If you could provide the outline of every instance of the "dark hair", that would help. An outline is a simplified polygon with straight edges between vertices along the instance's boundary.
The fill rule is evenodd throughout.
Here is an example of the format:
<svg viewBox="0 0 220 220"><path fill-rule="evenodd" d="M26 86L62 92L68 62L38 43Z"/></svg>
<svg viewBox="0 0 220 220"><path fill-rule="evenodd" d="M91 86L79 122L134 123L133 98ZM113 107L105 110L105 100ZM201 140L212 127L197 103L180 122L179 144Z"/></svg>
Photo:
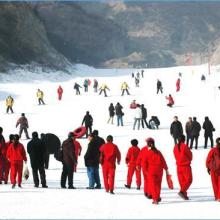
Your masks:
<svg viewBox="0 0 220 220"><path fill-rule="evenodd" d="M32 138L38 138L38 133L36 131L32 133Z"/></svg>
<svg viewBox="0 0 220 220"><path fill-rule="evenodd" d="M69 132L68 134L68 138L70 138L74 137L74 136L73 132Z"/></svg>
<svg viewBox="0 0 220 220"><path fill-rule="evenodd" d="M193 119L195 122L197 118L195 117L193 117Z"/></svg>
<svg viewBox="0 0 220 220"><path fill-rule="evenodd" d="M153 151L156 153L158 153L158 151L156 147L155 148L155 143L153 142L149 142L148 145L151 149Z"/></svg>
<svg viewBox="0 0 220 220"><path fill-rule="evenodd" d="M184 143L185 141L185 135L181 135L178 139L178 145L177 146L180 153L181 148L180 150L180 147L181 143Z"/></svg>
<svg viewBox="0 0 220 220"><path fill-rule="evenodd" d="M93 130L93 132L91 132L95 135L93 136L98 136L98 130Z"/></svg>
<svg viewBox="0 0 220 220"><path fill-rule="evenodd" d="M11 142L14 138L14 134L10 134L9 137L9 139Z"/></svg>
<svg viewBox="0 0 220 220"><path fill-rule="evenodd" d="M106 139L108 143L109 142L113 142L113 136L112 135L108 135Z"/></svg>
<svg viewBox="0 0 220 220"><path fill-rule="evenodd" d="M136 139L132 139L131 142L132 146L137 146L138 144L138 140Z"/></svg>
<svg viewBox="0 0 220 220"><path fill-rule="evenodd" d="M3 128L1 126L0 128L0 133L4 132L3 131Z"/></svg>
<svg viewBox="0 0 220 220"><path fill-rule="evenodd" d="M17 134L14 134L13 140L14 140L18 141L20 138L21 137Z"/></svg>
<svg viewBox="0 0 220 220"><path fill-rule="evenodd" d="M217 147L219 151L219 155L220 153L220 138L219 136L216 140Z"/></svg>
<svg viewBox="0 0 220 220"><path fill-rule="evenodd" d="M96 134L92 133L87 136L94 138L96 136L94 135Z"/></svg>
<svg viewBox="0 0 220 220"><path fill-rule="evenodd" d="M22 113L21 116L25 116L25 113Z"/></svg>

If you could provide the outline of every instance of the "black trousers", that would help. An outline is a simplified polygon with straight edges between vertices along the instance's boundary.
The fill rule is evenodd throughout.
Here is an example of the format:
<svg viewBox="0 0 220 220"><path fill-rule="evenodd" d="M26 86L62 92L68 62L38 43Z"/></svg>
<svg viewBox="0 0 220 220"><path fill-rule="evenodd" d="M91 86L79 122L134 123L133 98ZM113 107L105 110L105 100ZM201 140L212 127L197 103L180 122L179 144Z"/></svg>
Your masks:
<svg viewBox="0 0 220 220"><path fill-rule="evenodd" d="M8 106L6 110L6 111L8 114L10 109L11 113L15 113L13 111L12 106Z"/></svg>
<svg viewBox="0 0 220 220"><path fill-rule="evenodd" d="M45 104L42 98L38 98L38 101L39 105L43 104L44 106Z"/></svg>
<svg viewBox="0 0 220 220"><path fill-rule="evenodd" d="M192 150L194 141L195 139L195 149L197 149L198 145L198 140L199 136L197 136L193 135L191 139L190 147Z"/></svg>
<svg viewBox="0 0 220 220"><path fill-rule="evenodd" d="M74 171L73 166L65 164L64 162L63 165L63 170L61 176L61 187L66 187L66 181L68 176L68 185L69 187L73 187L73 173Z"/></svg>
<svg viewBox="0 0 220 220"><path fill-rule="evenodd" d="M149 127L149 126L146 120L146 118L142 119L144 118L141 119L142 128L144 128L144 122L146 126L148 129Z"/></svg>
<svg viewBox="0 0 220 220"><path fill-rule="evenodd" d="M86 137L88 137L88 135L92 133L92 126L86 126L87 130L86 131Z"/></svg>
<svg viewBox="0 0 220 220"><path fill-rule="evenodd" d="M107 97L106 90L105 89L101 89L99 95L103 94L101 93L104 92L105 97Z"/></svg>
<svg viewBox="0 0 220 220"><path fill-rule="evenodd" d="M48 169L49 167L49 161L50 153L48 152L47 151L44 155L44 165L45 169Z"/></svg>
<svg viewBox="0 0 220 220"><path fill-rule="evenodd" d="M189 135L187 135L186 139L186 143L189 147L189 140L191 144L191 136Z"/></svg>
<svg viewBox="0 0 220 220"><path fill-rule="evenodd" d="M46 178L45 171L43 165L37 168L32 168L33 179L34 181L35 186L37 186L38 188L39 184L39 179L38 172L40 173L40 177L42 186L45 186L46 184Z"/></svg>
<svg viewBox="0 0 220 220"><path fill-rule="evenodd" d="M127 90L129 89L123 89L122 91L122 95L123 97L125 90L127 93L127 95L130 95L129 91Z"/></svg>
<svg viewBox="0 0 220 220"><path fill-rule="evenodd" d="M207 148L208 138L209 138L211 143L211 147L213 147L213 136L212 135L210 136L205 136L205 143L204 148Z"/></svg>

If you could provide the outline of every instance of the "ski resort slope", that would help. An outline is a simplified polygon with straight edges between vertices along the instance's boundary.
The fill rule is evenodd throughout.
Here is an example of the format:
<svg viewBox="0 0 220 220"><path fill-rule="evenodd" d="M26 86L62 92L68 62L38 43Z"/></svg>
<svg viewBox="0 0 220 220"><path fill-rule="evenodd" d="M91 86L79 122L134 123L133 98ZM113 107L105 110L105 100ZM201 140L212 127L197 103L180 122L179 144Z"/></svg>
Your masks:
<svg viewBox="0 0 220 220"><path fill-rule="evenodd" d="M88 180L83 157L86 151L88 142L85 138L79 140L83 149L79 158L77 171L74 175L74 185L77 190L60 189L61 164L51 154L49 169L46 174L48 189L34 188L32 173L27 181L23 180L22 188L11 189L11 185L0 185L0 195L1 199L0 212L0 219L42 219L75 219L101 219L116 219L120 218L133 219L145 219L150 218L161 219L193 219L220 219L219 208L220 204L214 200L210 177L205 169L205 160L210 148L204 150L204 135L203 128L200 134L198 150L193 149L193 160L192 164L193 182L188 192L190 200L185 202L177 195L179 187L176 172L176 167L173 154L173 140L170 135L169 128L174 116L178 116L184 127L189 116L196 116L201 125L205 116L209 116L215 128L214 139L220 136L220 119L219 112L220 92L217 88L220 84L220 74L217 67L213 67L211 76L207 74L207 65L192 67L180 67L161 69L146 69L144 75L140 82L140 87L136 89L131 73L139 70L97 70L80 66L75 71L77 77L48 74L29 74L28 80L26 79L27 73L20 72L15 76L1 76L0 91L0 125L4 129L3 133L7 141L9 134L18 132L15 126L17 120L24 111L29 121L29 135L34 131L41 133L55 133L63 142L69 132L80 126L85 112L89 110L94 120L93 129L98 129L100 136L105 137L110 134L114 136L114 143L118 145L122 155L122 162L116 167L115 195L107 194L104 189L98 190L87 190ZM164 155L174 182L174 190L169 190L164 175L161 194L162 201L159 205L155 205L143 195L143 184L140 191L136 190L135 179L133 179L131 190L125 188L127 169L125 162L125 158L131 139L135 138L139 139L139 148L145 146L146 137L154 137L157 147ZM157 115L161 123L159 130L142 129L133 131L133 113L129 106L133 99L147 107L149 120L152 115ZM105 83L109 86L108 97L104 97L94 93L91 85L89 91L86 95L81 88L81 96L76 96L73 88L74 82L78 82L82 87L85 78L92 79L96 78L100 84ZM119 101L124 107L124 127L116 127L116 117L113 125L107 124L108 116L108 107L110 103L116 104ZM15 114L5 114L5 100L7 95L12 95L15 100L14 108ZM44 93L46 106L38 106L36 92L39 87ZM120 84L125 81L130 85L130 96L121 96ZM171 93L175 101L174 108L166 107L167 101L164 97ZM156 84L157 78L161 80L164 90L163 94L156 94ZM175 85L179 72L182 72L180 92L177 93ZM57 89L60 84L64 90L62 101L58 101ZM200 82L201 74L205 74L207 82ZM26 149L27 141L22 136L21 141ZM100 168L100 175L103 187L102 173ZM28 156L28 164L30 169L30 162Z"/></svg>

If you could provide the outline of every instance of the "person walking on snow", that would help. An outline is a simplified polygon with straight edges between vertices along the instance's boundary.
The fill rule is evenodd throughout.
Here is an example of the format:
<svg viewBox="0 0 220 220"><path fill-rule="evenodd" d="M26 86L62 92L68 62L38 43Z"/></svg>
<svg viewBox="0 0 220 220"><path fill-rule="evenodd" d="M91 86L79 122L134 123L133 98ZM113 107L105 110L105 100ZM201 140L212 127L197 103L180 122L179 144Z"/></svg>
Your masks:
<svg viewBox="0 0 220 220"><path fill-rule="evenodd" d="M110 90L106 84L102 84L100 88L98 89L100 90L99 95L103 94L101 93L104 92L104 96L107 97L106 89L107 90L109 90L110 92Z"/></svg>
<svg viewBox="0 0 220 220"><path fill-rule="evenodd" d="M178 78L176 82L176 92L180 91L180 78Z"/></svg>
<svg viewBox="0 0 220 220"><path fill-rule="evenodd" d="M10 113L9 112L10 109L11 113L14 113L12 108L14 103L14 98L13 100L12 96L8 96L6 100L6 104L7 110L6 108L6 113Z"/></svg>
<svg viewBox="0 0 220 220"><path fill-rule="evenodd" d="M180 187L180 191L179 191L178 195L185 200L187 200L189 199L187 193L187 191L192 183L192 178L193 180L191 166L190 166L192 159L192 153L188 146L188 145L185 144L185 137L183 134L182 136L178 138L178 144L175 145L173 151L176 162L177 170L177 174Z"/></svg>
<svg viewBox="0 0 220 220"><path fill-rule="evenodd" d="M168 97L166 95L166 100L167 98L168 102L167 106L172 107L174 104L174 100L172 96L171 95L170 93Z"/></svg>
<svg viewBox="0 0 220 220"><path fill-rule="evenodd" d="M157 95L160 91L161 93L162 94L163 94L163 90L162 83L158 78L157 81Z"/></svg>
<svg viewBox="0 0 220 220"><path fill-rule="evenodd" d="M27 129L29 128L28 121L26 117L25 118L25 113L22 113L20 118L18 120L16 124L16 128L17 128L19 124L20 126L19 133L19 137L21 137L21 136L23 132L23 130L25 134L27 139L30 139Z"/></svg>
<svg viewBox="0 0 220 220"><path fill-rule="evenodd" d="M27 159L25 149L23 145L19 141L19 135L15 134L14 137L12 145L11 143L10 145L7 152L7 157L10 162L11 168L10 176L12 187L13 188L15 188L16 184L16 177L17 179L18 187L20 187L21 189L23 166L23 161L27 162Z"/></svg>
<svg viewBox="0 0 220 220"><path fill-rule="evenodd" d="M113 121L115 113L115 109L113 105L113 103L111 103L108 110L109 110L109 118L107 122L108 124L111 120L111 124L113 124Z"/></svg>
<svg viewBox="0 0 220 220"><path fill-rule="evenodd" d="M127 95L130 95L129 90L128 92L129 87L127 83L125 82L123 82L121 86L122 93L121 96L123 96L125 91L127 92Z"/></svg>
<svg viewBox="0 0 220 220"><path fill-rule="evenodd" d="M77 83L74 84L74 88L76 91L76 95L80 95L80 89L78 88L83 88Z"/></svg>
<svg viewBox="0 0 220 220"><path fill-rule="evenodd" d="M207 147L208 139L209 138L211 142L211 149L213 146L213 133L215 130L215 128L214 128L212 123L206 115L205 120L203 124L204 134L205 140L204 149L208 148Z"/></svg>
<svg viewBox="0 0 220 220"><path fill-rule="evenodd" d="M115 112L117 119L117 126L121 125L122 127L123 125L123 119L124 113L122 112L123 106L118 102L115 107Z"/></svg>
<svg viewBox="0 0 220 220"><path fill-rule="evenodd" d="M118 146L113 143L113 136L109 135L106 139L107 143L101 146L100 149L100 160L102 167L104 184L106 192L110 192L110 194L114 194L114 185L115 177L116 163L116 159L119 166L121 159L121 154L118 148Z"/></svg>
<svg viewBox="0 0 220 220"><path fill-rule="evenodd" d="M98 83L97 79L94 79L94 85L93 83L94 92L97 93L98 91Z"/></svg>
<svg viewBox="0 0 220 220"><path fill-rule="evenodd" d="M83 125L85 122L86 132L86 139L88 136L88 130L90 135L92 132L93 119L89 112L90 111L87 111L85 116L84 117L81 125Z"/></svg>
<svg viewBox="0 0 220 220"><path fill-rule="evenodd" d="M181 122L179 121L177 116L174 116L174 120L171 124L170 129L170 133L174 140L174 143L177 144L178 140L178 138L182 136L183 134L183 130Z"/></svg>
<svg viewBox="0 0 220 220"><path fill-rule="evenodd" d="M193 143L195 139L195 149L199 148L198 147L198 140L201 128L201 126L199 122L198 123L196 117L193 117L192 127L191 132L191 140L190 149L194 148L193 147Z"/></svg>
<svg viewBox="0 0 220 220"><path fill-rule="evenodd" d="M208 173L211 177L212 186L214 194L215 200L219 202L220 202L220 138L219 136L216 140L216 146L210 150L206 159L206 166Z"/></svg>
<svg viewBox="0 0 220 220"><path fill-rule="evenodd" d="M61 100L62 99L63 89L59 84L59 86L57 90L58 96L58 100Z"/></svg>
<svg viewBox="0 0 220 220"><path fill-rule="evenodd" d="M84 85L84 91L87 92L88 92L89 81L90 80L86 79L84 81L83 87Z"/></svg>
<svg viewBox="0 0 220 220"><path fill-rule="evenodd" d="M140 150L140 148L138 146L138 141L137 139L133 139L132 141L131 139L131 145L132 145L128 150L125 161L128 167L127 178L127 184L125 184L125 187L130 189L131 187L132 179L134 172L136 176L136 182L137 190L140 190L141 182L141 170L136 168L137 164L136 163Z"/></svg>
<svg viewBox="0 0 220 220"><path fill-rule="evenodd" d="M38 99L38 104L41 105L41 104L45 105L43 98L44 98L44 94L43 91L42 91L39 89L38 89L36 94Z"/></svg>
<svg viewBox="0 0 220 220"><path fill-rule="evenodd" d="M134 113L134 120L133 129L134 131L137 123L138 125L138 131L140 128L140 126L142 118L142 113L141 106L138 104L136 109L134 111L135 115Z"/></svg>

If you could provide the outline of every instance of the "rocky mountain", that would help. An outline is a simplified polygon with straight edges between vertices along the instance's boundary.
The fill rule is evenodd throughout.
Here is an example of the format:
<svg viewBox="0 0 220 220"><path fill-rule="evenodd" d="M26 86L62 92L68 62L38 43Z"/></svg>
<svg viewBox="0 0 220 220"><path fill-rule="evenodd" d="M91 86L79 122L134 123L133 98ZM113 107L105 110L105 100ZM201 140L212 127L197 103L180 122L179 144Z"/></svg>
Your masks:
<svg viewBox="0 0 220 220"><path fill-rule="evenodd" d="M158 2L130 1L126 2L120 1L100 1L90 2L86 1L78 2L49 2L24 2L20 3L0 2L0 71L3 72L15 65L29 64L68 71L68 67L72 64L77 63L82 63L97 67L121 68L126 67L145 67L147 63L149 67L162 67L180 65L185 65L188 54L192 57L192 64L198 64L207 62L209 58L212 63L216 64L220 63L220 15L219 11L220 7L220 2Z"/></svg>

